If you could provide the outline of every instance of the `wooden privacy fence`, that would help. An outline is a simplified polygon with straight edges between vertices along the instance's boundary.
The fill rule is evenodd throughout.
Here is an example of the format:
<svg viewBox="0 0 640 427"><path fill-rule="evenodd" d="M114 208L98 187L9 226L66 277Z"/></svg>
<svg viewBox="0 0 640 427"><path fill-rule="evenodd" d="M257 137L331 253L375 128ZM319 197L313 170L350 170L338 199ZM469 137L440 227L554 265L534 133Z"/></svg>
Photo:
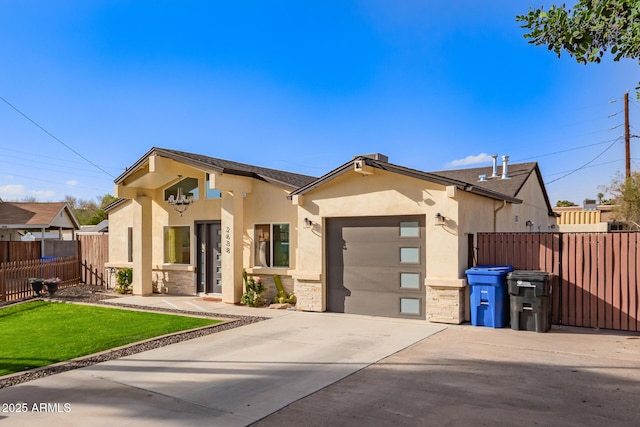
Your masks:
<svg viewBox="0 0 640 427"><path fill-rule="evenodd" d="M517 270L539 270L554 274L553 291L553 323L567 325L633 331L640 331L640 269L637 264L640 259L640 232L617 232L613 233L477 233L477 264L494 264L511 265Z"/></svg>
<svg viewBox="0 0 640 427"><path fill-rule="evenodd" d="M59 290L80 283L80 275L79 262L77 257L62 257L60 258L44 260L39 259L35 260L19 261L0 263L0 302L12 301L21 299L34 295L28 278L38 278L45 279L56 277L61 279Z"/></svg>
<svg viewBox="0 0 640 427"><path fill-rule="evenodd" d="M38 259L41 257L41 245L39 241L28 242L16 241L0 241L0 263L15 261Z"/></svg>
<svg viewBox="0 0 640 427"><path fill-rule="evenodd" d="M107 282L105 275L105 264L108 260L108 235L102 234L100 235L78 235L77 239L79 242L79 251L81 263L81 275L83 283L94 285L106 286Z"/></svg>

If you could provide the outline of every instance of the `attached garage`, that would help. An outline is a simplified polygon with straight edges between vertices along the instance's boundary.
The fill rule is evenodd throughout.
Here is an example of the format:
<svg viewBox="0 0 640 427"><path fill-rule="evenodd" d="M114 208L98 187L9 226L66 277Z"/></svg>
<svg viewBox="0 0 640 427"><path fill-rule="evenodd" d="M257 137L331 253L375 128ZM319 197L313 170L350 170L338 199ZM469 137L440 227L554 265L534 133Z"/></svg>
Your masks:
<svg viewBox="0 0 640 427"><path fill-rule="evenodd" d="M326 218L327 238L326 242L327 278L328 282L327 307L329 311L390 317L425 319L425 297L424 280L426 271L425 258L425 215L420 215L405 216Z"/></svg>

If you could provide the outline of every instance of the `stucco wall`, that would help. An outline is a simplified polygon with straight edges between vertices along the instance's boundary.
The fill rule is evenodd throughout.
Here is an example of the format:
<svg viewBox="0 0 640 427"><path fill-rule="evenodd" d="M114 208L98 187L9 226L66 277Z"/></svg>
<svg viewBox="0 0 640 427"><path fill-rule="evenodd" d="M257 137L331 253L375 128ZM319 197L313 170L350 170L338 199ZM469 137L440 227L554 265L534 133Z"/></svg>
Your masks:
<svg viewBox="0 0 640 427"><path fill-rule="evenodd" d="M251 273L267 275L272 274L289 275L295 267L296 259L295 244L297 237L296 207L287 198L288 192L283 188L267 183L244 177L232 177L225 180L226 185L241 187L250 191L237 191L235 197L242 198L241 205L243 210L241 230L241 235L232 236L236 248L242 248L242 267ZM164 201L164 187L144 192L152 198L151 207L152 239L144 244L151 250L152 268L154 272L152 280L154 292L167 291L171 293L195 293L195 270L196 252L195 221L220 221L222 217L221 213L222 201L218 198L211 199L199 198L181 215ZM290 223L290 239L291 243L290 268L274 268L254 267L254 225L271 223ZM128 228L133 225L133 210L131 201L127 201L109 212L110 225L109 266L115 267L132 266L127 262ZM189 226L191 251L189 264L164 264L164 230L165 226ZM205 194L205 183L204 174L199 174L200 195ZM232 281L240 283L242 277L236 273Z"/></svg>
<svg viewBox="0 0 640 427"><path fill-rule="evenodd" d="M364 175L351 171L339 176L322 186L304 195L298 207L299 235L297 248L298 268L294 275L299 308L305 310L325 310L326 290L326 277L324 233L327 218L338 217L409 215L425 215L426 250L425 255L427 278L440 277L442 286L454 286L458 288L464 285L460 280L457 255L458 251L458 202L448 195L446 187L421 180L376 169L372 175ZM437 212L446 217L445 225L435 225L435 216ZM304 218L310 219L314 224L310 227L305 229Z"/></svg>

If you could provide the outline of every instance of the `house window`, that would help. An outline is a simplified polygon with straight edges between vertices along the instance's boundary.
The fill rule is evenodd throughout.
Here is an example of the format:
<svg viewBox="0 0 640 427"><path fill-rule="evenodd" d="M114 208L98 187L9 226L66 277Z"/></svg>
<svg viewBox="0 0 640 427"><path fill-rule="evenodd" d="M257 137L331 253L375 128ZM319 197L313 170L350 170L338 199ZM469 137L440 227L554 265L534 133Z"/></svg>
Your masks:
<svg viewBox="0 0 640 427"><path fill-rule="evenodd" d="M185 196L193 196L193 200L198 200L198 180L195 178L191 178L187 177L177 182L173 185L169 187L164 190L164 200L168 201L170 196L176 197L178 193L178 188L182 188L182 191Z"/></svg>
<svg viewBox="0 0 640 427"><path fill-rule="evenodd" d="M175 227L167 226L164 229L164 263L171 264L190 264L190 228L187 226L179 226Z"/></svg>
<svg viewBox="0 0 640 427"><path fill-rule="evenodd" d="M289 268L290 264L290 249L289 224L257 224L254 229L255 253L255 266Z"/></svg>
<svg viewBox="0 0 640 427"><path fill-rule="evenodd" d="M216 189L211 189L209 185L210 181L210 174L206 174L206 191L205 198L208 199L219 199L223 196L222 195L221 191Z"/></svg>
<svg viewBox="0 0 640 427"><path fill-rule="evenodd" d="M132 227L128 227L127 244L127 253L128 253L127 257L127 261L129 262L133 262L133 229Z"/></svg>

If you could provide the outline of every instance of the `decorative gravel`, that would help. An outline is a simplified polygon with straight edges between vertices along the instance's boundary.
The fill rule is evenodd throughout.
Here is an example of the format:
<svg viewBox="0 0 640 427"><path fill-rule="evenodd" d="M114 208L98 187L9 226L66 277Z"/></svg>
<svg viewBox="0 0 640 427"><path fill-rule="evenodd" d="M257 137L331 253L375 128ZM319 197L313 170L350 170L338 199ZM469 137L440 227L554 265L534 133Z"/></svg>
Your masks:
<svg viewBox="0 0 640 427"><path fill-rule="evenodd" d="M126 298L126 297L105 289L101 286L87 285L81 285L62 289L57 291L51 301L96 304L121 308L141 309L147 311L174 313L188 316L209 317L227 321L226 322L190 331L176 333L166 336L155 338L65 362L56 363L58 364L0 377L0 389L8 387L51 375L84 367L153 349L239 327L268 319L264 317L250 316L221 315L210 313L167 309L143 306L115 304L103 301L119 297ZM10 304L1 304L0 308Z"/></svg>

